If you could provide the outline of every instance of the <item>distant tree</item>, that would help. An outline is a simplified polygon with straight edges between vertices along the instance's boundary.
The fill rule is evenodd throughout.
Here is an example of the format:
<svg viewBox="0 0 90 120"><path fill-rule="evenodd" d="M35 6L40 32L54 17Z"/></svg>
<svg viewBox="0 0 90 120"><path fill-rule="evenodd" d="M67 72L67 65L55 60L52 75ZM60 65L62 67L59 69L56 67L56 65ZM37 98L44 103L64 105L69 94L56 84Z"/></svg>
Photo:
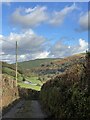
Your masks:
<svg viewBox="0 0 90 120"><path fill-rule="evenodd" d="M39 78L37 79L41 81L41 77L37 77Z"/></svg>
<svg viewBox="0 0 90 120"><path fill-rule="evenodd" d="M26 80L23 76L23 82L26 81Z"/></svg>
<svg viewBox="0 0 90 120"><path fill-rule="evenodd" d="M49 63L52 64L53 64L53 62Z"/></svg>
<svg viewBox="0 0 90 120"><path fill-rule="evenodd" d="M89 58L90 56L90 51L87 51L86 49L86 54Z"/></svg>
<svg viewBox="0 0 90 120"><path fill-rule="evenodd" d="M41 67L44 67L46 65L42 64L41 63Z"/></svg>
<svg viewBox="0 0 90 120"><path fill-rule="evenodd" d="M51 65L47 64L46 67L49 67Z"/></svg>

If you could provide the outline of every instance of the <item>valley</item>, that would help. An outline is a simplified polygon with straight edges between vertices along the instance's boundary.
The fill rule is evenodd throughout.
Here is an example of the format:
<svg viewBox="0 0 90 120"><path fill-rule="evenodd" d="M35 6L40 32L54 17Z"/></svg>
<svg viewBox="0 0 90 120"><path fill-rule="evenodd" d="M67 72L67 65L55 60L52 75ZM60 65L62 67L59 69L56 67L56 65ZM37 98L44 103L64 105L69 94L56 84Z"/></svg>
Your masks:
<svg viewBox="0 0 90 120"><path fill-rule="evenodd" d="M42 84L54 77L61 74L71 67L73 65L79 63L84 63L85 61L85 54L78 54L80 55L76 55L62 59L58 58L59 59L44 59L34 60L18 63L18 85L25 88L25 87L28 88L34 89L39 91L41 88ZM2 73L3 73L9 76L10 78L15 79L15 64L8 64L3 62L2 65ZM25 81L30 82L30 84L25 83Z"/></svg>
<svg viewBox="0 0 90 120"><path fill-rule="evenodd" d="M4 112L7 113L6 116L10 116L10 115L14 108L16 112L18 108L19 107L15 107L16 105L13 107L12 105L15 104L18 106L19 103L13 103L21 98L20 102L24 100L24 102L21 106L18 114L12 114L11 118L16 116L16 118L20 117L20 116L26 118L33 118L33 114L36 116L40 113L36 114L38 110L41 111L41 117L42 115L44 119L44 113L43 115L42 111L44 111L47 117L62 118L67 118L67 115L70 114L68 117L69 118L75 117L77 114L77 118L81 117L84 113L86 120L87 120L87 116L89 116L89 108L90 110L89 101L89 94L86 98L86 94L88 94L88 89L87 84L89 79L86 75L87 68L86 64L87 62L86 57L87 59L86 54L77 54L66 58L50 59L43 59L19 63L18 64L18 86L16 86L15 71L15 64L10 64L3 62L2 63L2 102L2 108ZM35 111L36 108L37 110L35 113L32 113L32 108ZM73 106L75 107L74 111L71 111ZM77 107L80 107L80 111L79 113ZM35 101L36 106L33 106L33 105ZM25 108L29 112L25 112ZM24 112L23 116L21 116L22 112ZM34 65L34 67L32 67L32 62ZM10 108L12 110L9 110L6 108ZM20 112L22 108L24 111ZM9 107L11 103L13 104L10 106L12 107ZM41 110L40 106L42 106L42 110ZM81 107L80 103L82 103ZM87 111L86 107L88 107ZM4 117L5 117L5 113L4 115ZM82 114L81 113L82 110Z"/></svg>
<svg viewBox="0 0 90 120"><path fill-rule="evenodd" d="M25 119L52 120L90 120L90 42L89 38L90 26L89 18L90 14L90 4L89 0L58 0L54 1L50 0L37 0L33 1L29 0L1 0L0 5L1 10L0 21L1 25L0 42L0 78L0 116L1 120L10 120L17 119L15 120Z"/></svg>

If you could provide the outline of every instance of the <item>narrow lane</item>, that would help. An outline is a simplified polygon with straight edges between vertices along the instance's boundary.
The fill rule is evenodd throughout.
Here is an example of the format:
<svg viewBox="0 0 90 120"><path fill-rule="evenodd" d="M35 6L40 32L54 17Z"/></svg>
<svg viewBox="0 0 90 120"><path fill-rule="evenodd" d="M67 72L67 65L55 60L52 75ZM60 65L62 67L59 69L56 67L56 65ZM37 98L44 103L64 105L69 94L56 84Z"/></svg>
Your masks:
<svg viewBox="0 0 90 120"><path fill-rule="evenodd" d="M40 106L39 101L35 100L22 100L18 103L6 113L3 117L4 118L47 118L47 116L43 111L41 108L41 104Z"/></svg>
<svg viewBox="0 0 90 120"><path fill-rule="evenodd" d="M47 116L43 111L41 108L41 107L38 101L36 100L32 100L31 103L32 112L31 113L31 118L47 118Z"/></svg>
<svg viewBox="0 0 90 120"><path fill-rule="evenodd" d="M12 108L1 118L16 118L16 116L15 116L19 110L19 108L20 108L25 104L25 100L22 100L20 101Z"/></svg>

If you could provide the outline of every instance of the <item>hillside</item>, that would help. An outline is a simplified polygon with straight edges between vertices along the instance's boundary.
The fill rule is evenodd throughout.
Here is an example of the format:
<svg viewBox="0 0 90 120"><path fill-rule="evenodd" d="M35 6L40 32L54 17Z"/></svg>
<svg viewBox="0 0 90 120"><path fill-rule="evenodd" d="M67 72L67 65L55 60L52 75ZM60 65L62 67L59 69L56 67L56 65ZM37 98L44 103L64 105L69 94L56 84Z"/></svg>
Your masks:
<svg viewBox="0 0 90 120"><path fill-rule="evenodd" d="M18 63L18 69L22 70L26 77L27 76L31 77L34 76L39 76L40 78L41 79L48 79L49 76L50 78L54 75L62 74L63 72L71 66L77 63L84 63L85 61L85 54L81 54L83 53L75 55L68 57L64 58L60 59L62 58L56 58L58 59L54 58L53 59L51 58L39 59L27 61L21 62ZM41 77L44 76L43 78ZM15 65L14 63L13 65ZM45 77L46 75L46 78Z"/></svg>
<svg viewBox="0 0 90 120"><path fill-rule="evenodd" d="M37 66L37 65L33 68L29 70L24 68L22 69L19 65L18 68L18 83L19 87L18 87L20 91L19 96L21 93L21 96L24 95L24 97L28 98L27 94L32 96L30 96L28 97L31 99L33 95L33 97L39 97L41 101L41 103L46 112L47 112L48 116L52 116L49 118L70 119L74 119L72 118L79 119L79 118L82 119L88 120L88 119L90 116L90 103L89 86L88 86L90 75L90 59L84 54L77 54L79 55L75 55L62 59L55 59L48 62L43 62ZM13 102L13 100L17 99L18 95L18 93L16 96L17 91L17 87L15 87L15 64L2 63L3 79L3 85L2 83L3 89L3 107L6 106L12 102ZM20 72L23 71L25 72ZM20 79L21 76L21 81ZM29 92L30 89L30 94ZM35 90L35 95L34 93ZM7 99L8 97L8 101Z"/></svg>
<svg viewBox="0 0 90 120"><path fill-rule="evenodd" d="M53 59L55 58L51 59L53 58L46 58L44 59L37 59L23 62L20 62L18 63L20 67L26 69L30 69L34 68L39 67L43 64L52 62L53 61L59 59L57 58Z"/></svg>
<svg viewBox="0 0 90 120"><path fill-rule="evenodd" d="M74 55L66 58L60 59L61 58L55 59L50 59L48 58L44 59L40 59L23 62L18 63L18 85L19 85L24 88L29 88L37 90L40 90L42 85L47 81L54 77L63 73L66 71L72 66L78 63L79 64L81 64L85 62L85 54L76 54L78 55ZM14 80L17 78L15 78L16 74L15 68L15 64L10 64L3 62L2 63L2 73L9 76L9 77Z"/></svg>
<svg viewBox="0 0 90 120"><path fill-rule="evenodd" d="M2 74L6 74L7 75L15 80L16 72L16 68L14 64L9 64L5 62L2 62ZM18 79L21 80L23 79L23 74L22 76L23 72L22 70L19 66L18 69Z"/></svg>
<svg viewBox="0 0 90 120"><path fill-rule="evenodd" d="M38 76L34 75L30 72L31 73L26 74L27 73L25 69L21 69L19 65L18 68L17 76L18 86L20 86L22 88L31 89L35 90L40 91L42 84L42 83L38 78ZM5 77L6 75L8 79L9 78L12 82L12 80L15 81L16 79L16 73L15 68L16 70L15 65L16 64L9 64L5 62L2 62L2 73ZM30 74L30 76L28 75Z"/></svg>
<svg viewBox="0 0 90 120"><path fill-rule="evenodd" d="M64 72L64 73L53 78L48 81L42 86L40 96L41 101L43 106L47 112L51 117L51 118L60 119L68 119L66 120L75 119L80 119L89 120L90 116L90 97L89 90L90 92L90 87L88 83L90 79L90 67L88 71L88 69L87 62L89 66L90 64L90 57L88 61L86 61L82 64L83 63L77 63L68 68L68 70ZM88 62L89 61L89 64Z"/></svg>
<svg viewBox="0 0 90 120"><path fill-rule="evenodd" d="M19 67L23 69L23 68L27 70L27 69L30 70L38 68L36 69L40 68L42 69L46 67L47 67L51 68L50 67L52 68L53 66L53 69L61 66L65 64L68 64L68 67L71 62L72 64L75 63L84 62L85 60L85 54L81 53L82 54L77 54L69 57L63 58L51 58L39 59L27 61L21 62L18 63Z"/></svg>
<svg viewBox="0 0 90 120"><path fill-rule="evenodd" d="M40 76L42 80L42 76L44 80L49 78L53 78L51 77L59 75L61 74L67 70L70 68L68 67L70 67L78 63L78 64L82 64L85 63L85 54L79 54L75 55L61 59L52 60L51 62L46 62L48 63L41 64L41 66L31 69L31 71L39 75L39 78Z"/></svg>

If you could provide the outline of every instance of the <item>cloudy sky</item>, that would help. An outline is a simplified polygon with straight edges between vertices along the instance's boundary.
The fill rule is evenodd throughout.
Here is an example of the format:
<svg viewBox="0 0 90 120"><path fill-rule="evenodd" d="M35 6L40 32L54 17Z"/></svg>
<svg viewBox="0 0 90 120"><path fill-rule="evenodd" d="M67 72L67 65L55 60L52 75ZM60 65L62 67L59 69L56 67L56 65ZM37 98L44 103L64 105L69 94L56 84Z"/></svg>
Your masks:
<svg viewBox="0 0 90 120"><path fill-rule="evenodd" d="M88 47L88 29L90 28L90 24L88 24L88 15L90 15L90 11L88 11L88 3L80 3L62 2L64 3L58 2L51 3L49 2L42 2L44 3L36 2L11 2L8 3L3 3L2 6L2 33L0 33L0 45L2 45L2 50L0 54L0 60L6 61L11 63L16 61L15 60L15 42L18 41L18 61L24 61L41 58L58 58L70 56L74 54L81 53L86 51Z"/></svg>

